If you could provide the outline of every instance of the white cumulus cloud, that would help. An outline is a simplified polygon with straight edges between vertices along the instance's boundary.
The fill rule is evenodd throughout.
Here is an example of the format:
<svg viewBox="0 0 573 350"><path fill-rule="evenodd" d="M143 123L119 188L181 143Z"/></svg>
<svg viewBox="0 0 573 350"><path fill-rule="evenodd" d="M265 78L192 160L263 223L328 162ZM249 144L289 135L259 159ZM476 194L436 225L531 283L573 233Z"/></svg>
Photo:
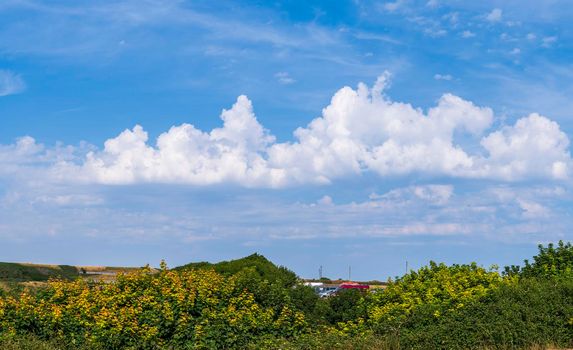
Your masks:
<svg viewBox="0 0 573 350"><path fill-rule="evenodd" d="M208 133L200 131L190 124L175 126L159 136L155 147L148 145L148 135L139 124L131 130L126 130L117 137L106 141L103 151L88 153L85 162L81 167L84 177L89 181L117 184L149 182L186 183L201 185L228 182L240 183L246 186L259 185L272 187L280 183L284 170L269 168L263 154L265 150L274 139L258 122L254 116L251 102L244 96L240 96L231 109L222 111L223 127L214 129Z"/></svg>
<svg viewBox="0 0 573 350"><path fill-rule="evenodd" d="M490 13L486 15L486 20L490 22L498 22L502 20L502 10L498 8L494 8Z"/></svg>
<svg viewBox="0 0 573 350"><path fill-rule="evenodd" d="M537 114L531 114L530 116L520 119L512 126L507 126L493 133L482 139L481 144L489 153L489 157L484 160L483 170L489 174L506 179L523 178L536 175L560 179L567 178L571 161L569 150L569 140L567 136L559 127L557 123Z"/></svg>
<svg viewBox="0 0 573 350"><path fill-rule="evenodd" d="M5 169L23 167L21 159L31 159L48 169L51 177L61 181L77 180L92 183L116 184L151 183L176 183L200 186L230 183L242 186L275 188L305 184L327 184L341 178L356 177L370 172L381 177L396 175L421 174L432 176L491 179L514 181L534 178L564 180L570 177L571 161L568 138L556 122L537 114L526 116L509 125L493 130L494 113L490 108L478 106L453 94L445 94L437 101L437 105L425 111L406 103L392 101L385 92L390 74L383 74L371 88L362 83L355 89L346 86L337 92L320 116L296 130L292 141L279 143L256 119L251 101L245 96L240 96L231 108L220 113L223 125L208 132L199 130L190 124L175 126L159 136L155 142L150 140L146 131L138 125L105 142L103 149L59 147L52 149L37 145L32 138L21 138L16 145L0 146L0 161ZM460 138L474 145L465 149L459 142Z"/></svg>

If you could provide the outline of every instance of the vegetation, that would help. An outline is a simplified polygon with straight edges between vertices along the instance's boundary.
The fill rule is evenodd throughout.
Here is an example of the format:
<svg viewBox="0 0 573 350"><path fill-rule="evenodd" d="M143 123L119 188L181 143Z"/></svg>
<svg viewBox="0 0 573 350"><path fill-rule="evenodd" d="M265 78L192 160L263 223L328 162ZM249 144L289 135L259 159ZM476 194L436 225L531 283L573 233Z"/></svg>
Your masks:
<svg viewBox="0 0 573 350"><path fill-rule="evenodd" d="M572 346L573 334L573 245L560 242L557 246L541 246L532 263L526 260L523 267L507 267L501 275L495 268L485 269L475 264L450 266L434 263L388 282L386 289L375 293L356 290L346 290L333 297L321 299L309 288L301 285L294 274L285 268L276 266L259 254L219 264L197 263L170 270L163 264L159 273L147 268L119 275L113 283L83 280L54 279L33 293L28 289L0 292L0 349L11 349L300 349L530 349Z"/></svg>
<svg viewBox="0 0 573 350"><path fill-rule="evenodd" d="M423 267L417 271L413 271L389 284L383 293L376 293L369 304L369 318L372 325L380 333L399 332L405 323L411 320L412 316L421 312L432 315L431 321L448 316L467 305L483 298L494 290L501 284L502 280L499 274L492 270L488 271L474 263L470 265L456 265L450 266L430 262L429 266Z"/></svg>
<svg viewBox="0 0 573 350"><path fill-rule="evenodd" d="M505 267L505 275L518 275L524 277L547 278L566 275L571 275L573 272L573 247L570 242L566 243L560 240L556 248L551 242L546 248L542 245L538 246L539 253L533 258L535 262L531 263L525 259L523 268L517 266Z"/></svg>
<svg viewBox="0 0 573 350"><path fill-rule="evenodd" d="M124 272L136 271L140 269L139 267L117 267L95 266L48 265L42 264L14 263L0 262L0 287L26 282L28 286L33 285L29 282L46 282L52 279L69 280L73 280L78 278L110 280L114 278L117 273ZM38 283L37 285L42 285L42 283Z"/></svg>
<svg viewBox="0 0 573 350"><path fill-rule="evenodd" d="M10 263L0 262L0 280L9 281L47 281L51 278L68 279L70 280L78 277L79 273L77 267L66 265L44 265L30 264Z"/></svg>
<svg viewBox="0 0 573 350"><path fill-rule="evenodd" d="M255 253L249 256L240 259L229 261L225 261L214 264L206 262L192 263L175 268L175 270L186 270L195 269L212 270L226 276L231 276L249 269L261 279L273 283L278 283L287 288L295 285L298 279L295 273L285 267L277 266L261 255Z"/></svg>

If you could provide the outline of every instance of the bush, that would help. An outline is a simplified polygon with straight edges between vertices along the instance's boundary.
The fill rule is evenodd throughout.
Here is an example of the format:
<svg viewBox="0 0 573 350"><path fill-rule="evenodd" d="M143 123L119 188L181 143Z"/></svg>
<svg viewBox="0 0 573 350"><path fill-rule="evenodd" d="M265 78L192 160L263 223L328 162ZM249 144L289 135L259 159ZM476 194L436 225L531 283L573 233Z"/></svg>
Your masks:
<svg viewBox="0 0 573 350"><path fill-rule="evenodd" d="M474 264L449 266L432 262L427 266L389 282L384 292L372 293L349 289L327 299L319 299L310 287L294 284L288 273L255 255L249 260L263 264L248 266L244 259L239 265L228 262L218 267L226 272L220 273L207 268L168 270L164 264L159 272L146 268L139 271L120 275L113 283L55 280L49 282L46 288L33 291L15 289L0 296L0 349L81 350L126 349L445 349L513 349L573 346L573 281L571 274L573 246L560 242L558 246L541 247L532 264L507 269L504 278L493 269L487 270Z"/></svg>
<svg viewBox="0 0 573 350"><path fill-rule="evenodd" d="M386 338L370 334L358 336L354 335L351 336L333 332L318 332L310 334L305 334L293 339L288 339L272 338L262 339L250 345L245 349L252 350L266 349L273 350L344 350L395 350L399 349L397 342Z"/></svg>
<svg viewBox="0 0 573 350"><path fill-rule="evenodd" d="M550 280L523 279L519 283L511 282L503 283L484 299L472 302L465 307L436 318L431 307L418 307L402 326L400 334L400 343L404 348L415 349L458 349L503 348L519 349L550 345L562 347L571 347L573 337L573 280Z"/></svg>
<svg viewBox="0 0 573 350"><path fill-rule="evenodd" d="M265 280L271 283L277 283L286 289L292 287L297 283L298 279L295 273L282 266L277 266L263 256L256 253L240 259L229 261L225 261L214 264L206 262L192 263L178 267L175 270L185 270L194 269L213 270L225 276L232 276L246 269L248 269L257 274L261 280Z"/></svg>
<svg viewBox="0 0 573 350"><path fill-rule="evenodd" d="M367 302L367 292L355 289L348 289L339 291L336 296L324 300L328 302L329 309L326 315L327 320L329 323L334 325L345 322L363 320L367 318L367 312L366 308Z"/></svg>
<svg viewBox="0 0 573 350"><path fill-rule="evenodd" d="M119 276L116 282L108 284L102 283L88 283L82 280L72 282L52 281L44 291L33 296L26 292L17 297L0 298L0 333L5 337L30 334L46 339L60 340L67 344L82 344L109 349L122 349L126 348L149 349L170 346L177 348L236 348L244 346L263 334L291 337L301 332L306 326L304 315L284 305L270 308L262 306L256 302L253 294L239 287L234 277L227 278L213 271L200 270L179 272L163 270L157 275L152 275L149 269Z"/></svg>
<svg viewBox="0 0 573 350"><path fill-rule="evenodd" d="M501 283L501 276L494 270L486 270L473 263L469 265L454 265L450 266L430 262L429 266L423 267L389 283L386 289L381 293L377 293L372 296L372 301L368 306L368 314L371 326L379 333L384 334L395 332L399 332L401 327L419 307L427 313L431 313L436 319L445 314L452 312L484 297Z"/></svg>
<svg viewBox="0 0 573 350"><path fill-rule="evenodd" d="M573 273L573 246L570 242L566 243L559 241L556 248L551 242L546 248L541 244L538 246L539 254L533 257L534 261L532 264L528 260L524 260L524 267L515 266L505 267L505 275L517 275L523 277L532 277L545 278L557 276L565 274L572 275Z"/></svg>

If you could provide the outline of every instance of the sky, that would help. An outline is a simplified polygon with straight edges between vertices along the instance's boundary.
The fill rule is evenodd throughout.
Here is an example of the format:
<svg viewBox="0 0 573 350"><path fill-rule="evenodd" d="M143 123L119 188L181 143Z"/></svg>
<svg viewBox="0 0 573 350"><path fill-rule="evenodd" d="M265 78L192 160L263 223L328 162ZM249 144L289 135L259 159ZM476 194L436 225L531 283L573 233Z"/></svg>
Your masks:
<svg viewBox="0 0 573 350"><path fill-rule="evenodd" d="M257 252L307 278L318 277L319 266L329 278L350 278L384 280L434 261L449 263L477 262L485 267L518 264L536 253L538 244L572 239L573 164L570 152L573 121L573 8L566 0L456 1L452 0L340 1L194 1L126 0L83 2L72 1L2 0L0 6L0 261L85 265L143 266L165 259L170 267L192 262L230 260Z"/></svg>

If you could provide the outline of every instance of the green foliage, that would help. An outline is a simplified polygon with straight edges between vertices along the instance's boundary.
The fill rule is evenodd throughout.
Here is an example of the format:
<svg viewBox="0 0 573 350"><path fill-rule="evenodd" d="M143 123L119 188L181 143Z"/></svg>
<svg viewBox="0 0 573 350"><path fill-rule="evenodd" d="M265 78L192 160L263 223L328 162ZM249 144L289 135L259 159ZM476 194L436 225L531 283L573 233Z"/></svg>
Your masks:
<svg viewBox="0 0 573 350"><path fill-rule="evenodd" d="M366 306L368 303L368 295L366 292L356 289L345 289L347 290L342 290L334 297L324 299L328 304L328 308L325 316L329 324L337 325L339 323L363 320L367 318L367 313Z"/></svg>
<svg viewBox="0 0 573 350"><path fill-rule="evenodd" d="M314 289L308 286L298 285L293 288L289 288L289 296L294 308L304 313L310 321L314 322L314 323L322 321L321 315L317 313L317 305L321 300L315 292Z"/></svg>
<svg viewBox="0 0 573 350"><path fill-rule="evenodd" d="M514 266L506 267L504 273L507 275L518 275L524 277L541 277L545 278L557 276L565 274L569 275L573 275L573 246L570 242L566 243L559 241L556 248L551 242L546 248L541 243L538 247L539 253L533 257L534 262L532 264L527 260L524 261L524 267Z"/></svg>
<svg viewBox="0 0 573 350"><path fill-rule="evenodd" d="M437 318L484 297L501 283L501 277L496 271L488 271L474 263L467 265L448 265L431 262L429 266L423 267L417 271L413 271L402 277L390 282L384 292L375 294L372 298L372 303L367 307L371 325L380 332L397 332L415 310L422 307L432 313Z"/></svg>
<svg viewBox="0 0 573 350"><path fill-rule="evenodd" d="M240 348L253 341L263 334L271 334L283 337L292 337L305 329L306 323L303 314L292 309L285 303L266 307L258 304L252 294L239 286L235 277L225 277L213 271L194 270L179 272L163 269L157 274L151 274L148 268L138 272L122 275L113 283L89 283L79 279L72 282L62 281L51 281L46 289L34 295L25 292L17 297L0 298L0 337L9 338L13 336L31 334L43 339L57 340L67 344L74 344L113 349L153 349L163 347L203 349Z"/></svg>
<svg viewBox="0 0 573 350"><path fill-rule="evenodd" d="M296 338L289 339L272 336L262 337L251 343L245 345L241 350L258 350L262 349L273 350L347 350L383 350L398 349L397 343L381 337L371 335L360 337L359 338L327 332L304 334ZM79 345L67 344L51 340L43 340L36 337L26 336L0 340L0 349L7 350L106 350L106 348L93 345ZM157 346L156 349L161 350L174 350L180 349L168 346ZM138 348L130 348L134 350Z"/></svg>
<svg viewBox="0 0 573 350"><path fill-rule="evenodd" d="M217 272L226 276L234 275L247 268L253 268L261 278L272 283L278 283L286 288L294 286L298 280L295 273L282 266L277 266L263 256L255 253L247 257L235 260L219 262L220 263L213 264L206 262L192 263L175 268L175 270L200 269L212 269Z"/></svg>
<svg viewBox="0 0 573 350"><path fill-rule="evenodd" d="M243 290L253 294L255 301L264 307L270 307L277 311L285 305L292 307L289 297L289 290L285 288L279 281L270 281L264 278L254 265L251 267L245 267L233 275L238 290Z"/></svg>
<svg viewBox="0 0 573 350"><path fill-rule="evenodd" d="M398 349L540 349L548 346L573 347L573 310L572 245L561 242L556 246L540 247L539 254L523 267L507 267L504 278L493 269L487 270L475 264L450 266L434 263L389 282L384 290L373 292L348 289L328 298L320 299L311 288L298 283L295 274L256 254L243 259L216 264L200 263L169 270L163 261L159 271L148 268L119 275L116 281L109 283L62 279L48 282L46 287L32 292L22 289L0 294L0 349L83 350L120 349Z"/></svg>
<svg viewBox="0 0 573 350"><path fill-rule="evenodd" d="M4 350L23 350L27 349L42 350L56 350L63 349L65 345L52 341L41 340L36 337L26 336L21 337L6 339L0 339L0 348Z"/></svg>
<svg viewBox="0 0 573 350"><path fill-rule="evenodd" d="M525 279L518 282L512 281L504 282L484 299L472 302L464 307L437 318L433 316L433 309L426 306L418 307L404 323L399 334L401 347L411 349L459 349L504 348L521 349L550 344L556 347L571 347L573 338L573 281L563 279L558 281Z"/></svg>
<svg viewBox="0 0 573 350"><path fill-rule="evenodd" d="M247 347L246 350L257 350L261 349L278 350L346 350L395 350L399 349L399 345L396 340L378 336L371 333L359 336L343 334L325 331L318 331L314 333L304 334L293 339L275 338L263 338Z"/></svg>
<svg viewBox="0 0 573 350"><path fill-rule="evenodd" d="M182 271L193 269L207 270L211 269L226 276L233 276L238 288L252 293L257 303L264 307L272 308L276 311L287 305L290 309L302 312L313 322L324 322L323 312L315 310L319 299L312 288L298 284L298 278L293 272L284 267L277 266L261 255L253 254L244 258L212 264L205 262L193 263L175 268L175 270Z"/></svg>
<svg viewBox="0 0 573 350"><path fill-rule="evenodd" d="M79 275L77 268L73 266L65 265L39 265L25 264L0 262L0 280L7 281L47 281L51 278L70 279L78 277Z"/></svg>

